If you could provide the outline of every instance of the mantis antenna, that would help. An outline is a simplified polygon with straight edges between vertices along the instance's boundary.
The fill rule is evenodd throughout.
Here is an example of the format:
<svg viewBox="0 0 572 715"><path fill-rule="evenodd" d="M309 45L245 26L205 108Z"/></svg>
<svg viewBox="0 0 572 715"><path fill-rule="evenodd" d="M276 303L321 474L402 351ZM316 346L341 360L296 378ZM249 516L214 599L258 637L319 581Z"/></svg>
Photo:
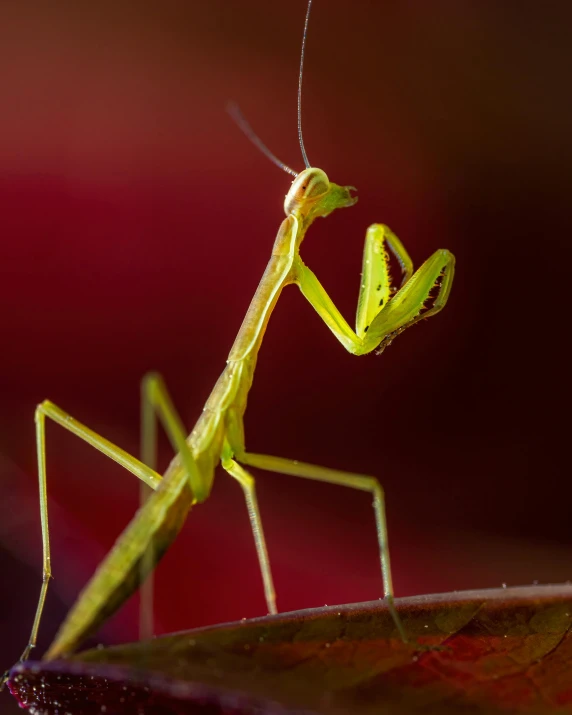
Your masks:
<svg viewBox="0 0 572 715"><path fill-rule="evenodd" d="M227 111L238 126L249 139L260 151L276 165L280 168L294 176L299 174L277 158L267 147L253 130L235 102L229 102L227 106ZM306 169L311 167L308 159L303 140L301 115L303 70L308 26L312 0L309 0L306 13L303 35L301 53L298 84L297 115L298 136L301 151Z"/></svg>
<svg viewBox="0 0 572 715"><path fill-rule="evenodd" d="M243 115L238 106L234 101L227 104L227 110L231 117L242 131L257 148L277 166L293 176L298 176L297 172L278 159L267 147L253 130Z"/></svg>
<svg viewBox="0 0 572 715"><path fill-rule="evenodd" d="M298 87L298 101L297 105L298 119L298 134L300 147L302 155L306 168L310 168L310 164L306 153L303 140L301 116L302 85L305 50L308 26L312 0L309 0L307 8L304 26L300 63Z"/></svg>

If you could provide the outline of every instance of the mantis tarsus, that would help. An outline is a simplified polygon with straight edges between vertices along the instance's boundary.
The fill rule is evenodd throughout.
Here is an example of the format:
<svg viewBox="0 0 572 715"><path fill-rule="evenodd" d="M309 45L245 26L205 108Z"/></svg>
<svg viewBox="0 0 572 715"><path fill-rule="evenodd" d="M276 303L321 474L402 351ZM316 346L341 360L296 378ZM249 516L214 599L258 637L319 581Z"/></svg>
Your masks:
<svg viewBox="0 0 572 715"><path fill-rule="evenodd" d="M327 216L336 209L355 205L354 188L330 182L324 171L309 165L302 138L300 98L306 32L311 4L309 0L304 31L298 91L298 121L300 144L306 168L297 174L270 155L239 115L238 120L244 130L277 163L295 177L283 203L286 216L280 227L267 266L228 357L227 364L208 399L199 420L188 437L160 375L148 374L142 382L142 429L148 464L144 463L86 427L51 402L45 401L35 409L43 549L43 582L31 635L21 659L26 659L34 648L51 573L47 506L45 420L53 420L127 469L154 490L128 525L76 601L44 658L53 659L70 654L91 634L137 589L179 532L192 505L204 502L210 494L215 468L219 465L242 486L249 513L269 612L276 613L275 592L256 495L254 479L246 468L251 467L346 486L371 493L377 527L384 592L401 639L407 639L393 602L393 590L388 545L383 491L376 478L246 451L243 418L258 356L266 327L283 288L294 283L347 351L357 356L385 348L402 330L440 311L448 299L454 272L454 257L448 250L438 250L416 271L403 245L387 226L375 224L367 228L355 330L344 319L312 271L304 263L300 255L301 244L314 219ZM162 424L177 454L162 477L155 471L153 453L157 418ZM388 248L401 266L402 278L400 289L392 289Z"/></svg>

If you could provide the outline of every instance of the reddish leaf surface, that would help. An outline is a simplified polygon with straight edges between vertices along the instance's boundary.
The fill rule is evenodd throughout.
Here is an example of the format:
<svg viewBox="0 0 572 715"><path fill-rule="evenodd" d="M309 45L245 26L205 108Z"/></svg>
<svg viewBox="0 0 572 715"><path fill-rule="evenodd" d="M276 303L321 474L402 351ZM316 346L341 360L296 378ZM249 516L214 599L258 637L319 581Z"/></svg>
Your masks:
<svg viewBox="0 0 572 715"><path fill-rule="evenodd" d="M304 713L368 715L412 713L473 714L516 712L538 715L545 713L572 713L572 585L526 587L407 598L397 602L405 627L417 645L402 644L383 601L308 610L185 632L142 643L86 651L66 661L21 664L12 670L10 688L21 704L36 713L87 715L106 713L166 715L170 713L240 714L251 713ZM419 649L419 645L441 647L433 650Z"/></svg>

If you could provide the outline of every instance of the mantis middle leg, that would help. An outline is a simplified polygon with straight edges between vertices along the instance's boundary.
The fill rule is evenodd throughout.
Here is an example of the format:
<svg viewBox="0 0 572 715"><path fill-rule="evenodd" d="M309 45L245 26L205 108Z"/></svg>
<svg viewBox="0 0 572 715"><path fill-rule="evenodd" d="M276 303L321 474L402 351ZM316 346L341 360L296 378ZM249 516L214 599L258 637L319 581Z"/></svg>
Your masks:
<svg viewBox="0 0 572 715"><path fill-rule="evenodd" d="M373 495L373 505L376 523L385 599L402 641L408 643L406 633L393 603L394 595L388 541L384 493L379 481L374 477L342 471L274 456L243 452L235 458L242 463L265 470L344 486L368 492Z"/></svg>
<svg viewBox="0 0 572 715"><path fill-rule="evenodd" d="M265 596L269 613L277 614L275 591L261 519L255 491L255 479L233 459L223 459L222 466L231 476L237 480L243 489L255 542L257 553L262 574Z"/></svg>

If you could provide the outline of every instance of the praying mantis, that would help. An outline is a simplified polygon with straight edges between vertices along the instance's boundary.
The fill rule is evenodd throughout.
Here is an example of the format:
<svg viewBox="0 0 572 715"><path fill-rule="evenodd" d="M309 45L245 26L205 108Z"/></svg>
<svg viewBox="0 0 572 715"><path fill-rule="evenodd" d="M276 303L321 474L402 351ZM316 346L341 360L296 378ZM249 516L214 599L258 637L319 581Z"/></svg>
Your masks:
<svg viewBox="0 0 572 715"><path fill-rule="evenodd" d="M394 604L383 489L375 477L247 451L243 421L258 355L270 317L284 288L295 284L344 348L355 356L383 350L405 329L439 312L446 305L454 275L454 256L447 250L437 250L417 271L400 239L385 225L373 224L366 233L355 329L348 324L315 275L301 258L301 246L314 220L356 203L355 188L331 182L324 171L309 164L301 132L301 97L304 54L311 4L309 0L304 27L298 88L298 134L305 167L299 174L276 159L255 135L235 107L231 112L244 132L281 168L295 176L284 200L285 217L278 230L269 261L231 349L224 370L215 385L194 428L188 436L161 375L150 373L142 380L142 461L84 425L48 399L37 406L35 414L43 556L43 579L32 630L21 660L27 659L36 642L51 575L46 464L46 420L53 421L121 465L152 489L152 493L129 523L75 602L43 659L50 660L71 654L136 591L174 540L192 507L205 501L211 492L215 470L219 466L238 482L243 491L254 537L268 612L277 613L275 591L254 480L249 467L349 487L371 494L378 537L384 595L401 639L408 641ZM154 447L158 422L162 425L176 453L163 476L155 470ZM393 254L402 272L400 288L392 288L389 253Z"/></svg>

